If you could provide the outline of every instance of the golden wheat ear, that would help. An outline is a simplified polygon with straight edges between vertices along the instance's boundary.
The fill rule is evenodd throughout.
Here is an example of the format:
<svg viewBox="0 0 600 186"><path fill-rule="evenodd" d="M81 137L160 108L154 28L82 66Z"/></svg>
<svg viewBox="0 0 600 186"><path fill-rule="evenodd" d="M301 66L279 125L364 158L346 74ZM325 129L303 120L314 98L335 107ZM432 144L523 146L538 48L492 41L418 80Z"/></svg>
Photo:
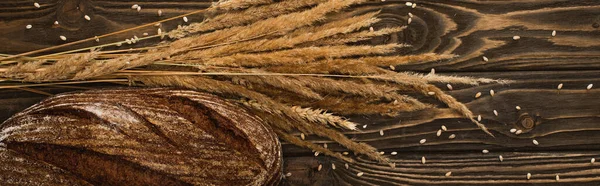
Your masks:
<svg viewBox="0 0 600 186"><path fill-rule="evenodd" d="M440 82L471 85L475 86L481 83L506 83L506 81L477 78L445 76L404 72L403 65L411 65L443 60L451 60L456 56L429 53L400 56L396 51L400 48L412 47L408 44L396 43L364 46L356 43L377 37L402 32L406 27L383 28L378 30L371 29L373 25L381 20L378 11L352 16L341 11L350 6L366 2L368 0L287 0L283 1L261 0L222 0L207 9L165 19L160 22L178 19L194 13L207 13L207 19L199 23L194 23L168 32L158 29L158 34L139 39L165 39L155 46L128 50L104 50L72 54L91 49L87 48L28 58L26 62L6 61L0 67L1 77L8 81L23 83L18 85L4 86L0 88L22 88L35 86L73 84L93 82L127 83L137 86L166 87L180 87L214 94L238 103L266 121L282 140L350 162L354 160L293 135L298 132L315 135L329 139L353 151L383 163L390 161L370 145L353 141L344 135L340 130L355 130L358 124L344 119L344 115L375 115L394 116L400 113L435 108L435 104L425 102L419 95L435 98L468 118L485 132L492 135L486 127L473 118L473 113L464 105L432 84ZM4 59L13 59L83 42L95 40L89 39L9 57ZM100 36L106 37L154 24L154 23ZM98 46L121 46L122 41ZM22 82L47 82L42 84L26 84Z"/></svg>

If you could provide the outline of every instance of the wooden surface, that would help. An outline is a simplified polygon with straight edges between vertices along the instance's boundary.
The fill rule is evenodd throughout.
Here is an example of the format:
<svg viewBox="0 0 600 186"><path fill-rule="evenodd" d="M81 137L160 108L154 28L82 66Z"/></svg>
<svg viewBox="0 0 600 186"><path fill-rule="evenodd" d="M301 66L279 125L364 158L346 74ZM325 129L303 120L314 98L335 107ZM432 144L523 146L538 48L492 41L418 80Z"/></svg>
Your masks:
<svg viewBox="0 0 600 186"><path fill-rule="evenodd" d="M591 164L591 158L600 158L600 23L600 0L508 0L486 1L464 0L438 0L418 1L415 9L404 6L405 1L387 0L385 2L375 1L349 9L357 14L379 10L384 20L375 25L375 29L406 24L409 12L414 15L408 29L396 35L374 39L363 44L408 43L414 46L405 53L432 52L458 54L458 58L447 61L409 65L396 68L402 70L427 72L434 67L438 74L460 75L517 80L509 85L454 86L454 91L447 91L469 107L495 134L495 138L488 136L467 120L447 109L427 110L415 113L405 113L395 118L372 116L354 116L352 120L368 126L360 132L347 132L353 139L369 143L388 155L395 150L399 155L389 156L396 164L396 169L358 157L359 161L346 169L343 162L324 156L314 157L310 151L287 144L283 146L285 159L284 173L291 172L292 176L285 178L283 185L424 185L443 184L448 185L513 184L560 184L571 183L597 185L600 181L600 163ZM139 25L209 6L210 3L181 0L171 1L124 2L114 0L94 1L88 0L40 1L42 8L36 10L30 1L18 0L0 1L0 40L0 53L14 54L64 43L57 36L64 35L72 41ZM10 90L2 92L4 106L0 108L2 119L44 97L24 94L20 91ZM87 7L82 11L92 17L92 22L86 22L80 13L63 13L68 4L78 2ZM145 32L153 33L156 27L108 38L100 42L123 40ZM337 145L317 137L308 136L307 140L319 143L328 143L328 147L337 151L346 151ZM51 26L55 19L73 20L70 25ZM184 22L175 21L163 25L167 31ZM136 2L143 7L140 13L129 8ZM443 124L449 129L437 138L436 133ZM522 134L516 135L509 132L513 128L523 130ZM155 15L159 8L165 12L163 18ZM481 91L484 95L476 100L473 95ZM497 93L492 98L488 93L492 88ZM26 24L34 24L31 30L24 29ZM556 88L559 83L565 84L560 92ZM586 90L587 84L594 84L594 89ZM420 163L423 156L428 160L426 164ZM323 164L323 170L317 171L318 164ZM448 139L449 134L455 134L456 139ZM532 174L531 180L526 179L527 172ZM419 144L420 139L427 139L427 143ZM336 164L336 170L331 170L331 163ZM355 176L359 172L365 172L362 177ZM491 153L483 154L482 149L487 149ZM550 36L554 29L557 33L555 37ZM534 145L532 139L538 140L539 145ZM189 19L200 20L202 15ZM493 110L497 110L499 115L494 117ZM380 137L379 130L384 130L384 135ZM489 58L488 62L482 60L483 56ZM451 177L444 176L451 170ZM500 163L498 155L504 156ZM522 107L519 112L514 106ZM513 41L517 35L522 38ZM58 88L55 92L66 91Z"/></svg>

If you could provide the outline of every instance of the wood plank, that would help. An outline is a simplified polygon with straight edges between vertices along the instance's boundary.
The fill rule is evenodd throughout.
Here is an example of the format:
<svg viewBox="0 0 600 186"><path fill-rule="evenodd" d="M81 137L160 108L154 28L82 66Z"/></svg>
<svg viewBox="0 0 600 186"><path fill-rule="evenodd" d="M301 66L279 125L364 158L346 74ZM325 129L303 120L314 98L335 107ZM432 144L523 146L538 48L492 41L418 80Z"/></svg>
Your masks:
<svg viewBox="0 0 600 186"><path fill-rule="evenodd" d="M598 102L600 95L600 89L585 90L588 84L600 85L600 71L556 71L552 72L540 71L537 72L511 72L497 73L487 72L446 74L454 75L517 80L506 85L487 85L475 86L453 85L454 90L447 92L466 104L474 113L483 115L482 122L490 128L496 137L487 136L473 124L450 110L442 108L413 113L405 113L393 118L377 116L355 116L350 119L361 124L369 124L366 128L359 132L347 132L346 135L357 141L369 143L388 155L392 152L400 153L390 158L397 163L395 169L358 157L359 163L351 165L351 169L346 170L342 161L322 156L314 157L312 151L283 143L285 159L284 173L292 172L292 176L286 179L285 185L328 185L332 183L339 185L400 184L454 184L458 185L492 183L498 184L557 183L554 179L555 173L561 176L560 183L576 183L586 181L599 182L600 173L595 165L590 163L591 158L600 158L600 138L597 134L600 129L600 106ZM319 144L328 143L328 148L342 153L347 150L328 140L314 136L308 135L306 139ZM40 97L12 92L13 99L30 99L32 103ZM535 125L531 128L521 125L526 112ZM442 124L449 128L437 138L436 134ZM521 129L524 133L517 135L509 132L511 128ZM9 115L14 112L3 106L0 111ZM426 156L428 164L423 165L419 163L422 156ZM526 173L530 171L533 177L529 182L525 178ZM315 170L320 162L325 167L320 172ZM484 95L476 100L473 96L479 91ZM27 107L27 101L19 101L21 108ZM560 92L555 88L560 83L565 84ZM338 168L334 171L330 170L332 161ZM491 97L488 93L490 89L495 90L495 96ZM366 172L362 177L355 176L358 171ZM445 173L452 170L453 176L446 178ZM481 154L482 149L490 150L490 154ZM495 109L500 114L497 118L491 111ZM504 156L504 163L498 160L499 155ZM427 143L419 144L420 139L427 139ZM521 106L521 111L516 112L515 105ZM448 139L450 134L455 134L456 139ZM539 145L533 144L532 139L538 140ZM384 130L384 136L380 136L379 130ZM12 99L2 99L5 104ZM43 90L56 93L61 91ZM438 87L446 87L443 83Z"/></svg>
<svg viewBox="0 0 600 186"><path fill-rule="evenodd" d="M465 73L455 73L454 75L511 79L518 82L505 85L483 85L474 87L453 85L454 89L448 93L465 103L477 115L482 115L482 122L491 129L496 138L488 136L469 121L448 109L435 109L412 113L404 113L394 118L357 116L350 119L368 127L359 132L346 132L352 139L370 144L386 154L396 163L396 168L363 159L348 170L344 169L343 162L327 157L314 157L312 152L284 143L284 154L287 158L283 172L292 172L292 176L286 179L289 185L370 185L383 185L400 184L421 185L444 184L456 185L505 184L505 185L539 183L576 183L581 182L600 183L600 174L595 164L590 163L591 158L599 158L600 138L598 134L600 119L600 90L596 89L587 90L586 86L591 83L596 85L600 83L599 71L563 71L549 72L541 72ZM320 144L327 143L329 149L340 152L348 150L328 140L319 137L308 135L305 139ZM439 137L435 136L443 124L449 129ZM513 128L523 130L522 134L517 135L509 131ZM419 160L422 156L426 157L428 163L422 165ZM319 163L326 167L320 172L315 170ZM525 176L529 171L533 176L532 180L527 181ZM476 100L473 96L479 91L484 95ZM336 164L337 170L330 170L331 162ZM554 174L559 174L561 178L560 182L556 182ZM556 86L562 82L564 86L559 92ZM362 177L355 176L359 171L366 172ZM444 177L447 171L453 172L451 177ZM496 92L492 98L488 91L492 89ZM483 149L490 150L489 154L482 154ZM503 155L504 162L499 161L498 155ZM400 153L394 157L389 155L393 152ZM419 143L421 139L427 139L423 145ZM516 110L514 106L521 106L521 111ZM493 113L493 109L500 114L496 117ZM384 136L380 135L379 130L384 130ZM457 137L448 139L453 133ZM533 143L534 139L538 141L539 145Z"/></svg>
<svg viewBox="0 0 600 186"><path fill-rule="evenodd" d="M356 14L381 10L379 17L384 19L373 27L379 29L385 27L406 25L409 11L414 16L407 30L392 36L374 39L363 44L406 43L414 46L406 53L434 52L460 55L455 60L403 66L404 70L426 71L433 67L443 71L485 71L530 70L587 70L600 69L600 40L598 36L600 32L600 2L593 0L568 1L560 0L526 1L507 0L499 1L474 1L470 0L452 1L437 0L415 1L418 5L415 9L405 6L405 1L395 0L388 0L384 2L375 1L350 8ZM19 0L1 2L0 25L0 42L6 43L0 47L0 53L14 54L65 43L58 38L61 34L68 38L68 42L92 37L156 21L207 7L211 4L208 0L198 1L179 0L175 1L160 1L150 0L125 2L112 0L97 1L83 0L79 1L71 0L66 1L50 0L40 1L42 8L36 9L29 1ZM101 43L120 41L147 33L156 34L156 26L147 28L122 34L102 40ZM161 25L162 30L171 30L184 23L181 19ZM121 49L143 46L158 42L158 40L151 40L132 45L123 45ZM131 5L136 3L143 7L141 12L131 9ZM96 45L91 42L86 44L74 46L63 50ZM199 21L203 19L202 15L190 16L191 21ZM165 13L162 17L158 17L156 12L160 9ZM83 15L89 15L93 20L85 21ZM25 29L26 24L32 24L33 28L29 30ZM550 36L553 30L558 31L555 37ZM57 26L52 23L57 20L62 24ZM519 40L511 39L516 35L521 36ZM482 60L483 56L489 58L488 63Z"/></svg>
<svg viewBox="0 0 600 186"><path fill-rule="evenodd" d="M396 69L412 71L428 71L434 67L439 74L509 79L517 81L507 85L483 85L479 86L453 85L454 90L448 92L469 107L476 115L480 115L496 137L489 137L470 122L451 110L443 108L403 114L393 118L377 116L351 116L352 120L369 126L359 132L346 132L348 136L358 141L369 143L387 154L399 152L391 158L396 163L396 169L357 157L359 161L347 170L339 160L321 156L316 157L308 150L284 143L285 166L284 173L291 172L292 176L286 178L284 185L388 185L395 184L428 185L437 184L454 185L505 184L503 185L574 183L589 182L594 185L600 183L600 174L596 164L590 164L591 158L600 157L600 138L597 134L600 129L600 92L597 88L600 84L600 1L594 0L567 1L563 0L512 0L489 1L459 0L455 1L437 0L415 1L418 5L414 10L403 4L407 1L388 0L384 2L375 1L350 9L355 14L380 10L383 21L375 25L375 29L393 26L406 25L409 12L414 15L408 29L392 36L373 39L361 44L408 43L414 47L402 53L434 52L460 55L453 60L401 66ZM186 0L166 1L150 0L131 2L111 0L96 1L84 0L41 0L42 8L35 9L30 1L18 0L0 1L0 43L0 53L14 54L64 43L57 36L64 35L72 41L112 32L163 19L209 6L208 1L190 1ZM0 108L0 116L2 120L45 97L41 95L25 94L21 91L3 91L1 103L8 106ZM123 40L146 32L152 34L156 32L156 26L104 39L100 43ZM322 138L308 135L307 140L317 143L327 143L330 149L341 152L345 149ZM171 30L184 22L180 20L161 25L164 30ZM159 41L154 40L121 47L121 49L148 45ZM140 13L130 8L135 2L143 7ZM447 126L449 130L436 137L441 125ZM42 89L56 94L67 89ZM522 134L516 135L509 131L513 128L523 130ZM204 19L202 15L190 17L191 21ZM155 15L159 8L164 12L163 18ZM88 13L93 19L88 22L82 18ZM65 23L55 26L51 23L59 19ZM478 91L484 93L480 99L473 98ZM315 170L319 163L325 165L322 171ZM595 89L585 90L587 84L594 84ZM420 163L422 155L428 158L426 164ZM96 44L88 43L72 47L77 48ZM556 88L559 83L565 84L560 92ZM529 171L533 178L528 181L525 176ZM491 88L496 92L494 98L489 95ZM331 163L337 164L337 170L331 170ZM456 139L447 139L450 134L456 134ZM35 25L29 30L24 29L27 24ZM362 177L355 176L358 171L365 173ZM481 154L482 149L490 150L488 154ZM420 139L427 139L427 143L419 144ZM498 160L499 154L504 157L503 163ZM557 31L556 37L550 36L553 30ZM444 175L449 171L453 172L449 178ZM488 63L482 60L483 56L489 58ZM533 144L532 139L538 140L539 145ZM560 175L560 181L555 180L556 174ZM516 35L520 36L519 41L512 38ZM500 113L496 118L493 109ZM385 135L380 135L379 130L384 130ZM435 100L425 99L436 105ZM79 6L79 10L71 8Z"/></svg>

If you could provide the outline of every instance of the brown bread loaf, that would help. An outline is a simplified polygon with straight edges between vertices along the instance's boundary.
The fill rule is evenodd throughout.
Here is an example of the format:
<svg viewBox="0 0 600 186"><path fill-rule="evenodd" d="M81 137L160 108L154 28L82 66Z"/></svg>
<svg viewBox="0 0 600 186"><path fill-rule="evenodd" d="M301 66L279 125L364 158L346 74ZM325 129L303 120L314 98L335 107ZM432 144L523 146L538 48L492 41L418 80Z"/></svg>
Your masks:
<svg viewBox="0 0 600 186"><path fill-rule="evenodd" d="M0 185L15 184L78 185L273 185L278 183L281 177L282 156L280 144L274 132L258 118L250 115L242 108L212 95L186 90L162 89L149 89L116 89L87 91L57 95L43 101L10 118L0 126L0 160L4 167L0 174Z"/></svg>

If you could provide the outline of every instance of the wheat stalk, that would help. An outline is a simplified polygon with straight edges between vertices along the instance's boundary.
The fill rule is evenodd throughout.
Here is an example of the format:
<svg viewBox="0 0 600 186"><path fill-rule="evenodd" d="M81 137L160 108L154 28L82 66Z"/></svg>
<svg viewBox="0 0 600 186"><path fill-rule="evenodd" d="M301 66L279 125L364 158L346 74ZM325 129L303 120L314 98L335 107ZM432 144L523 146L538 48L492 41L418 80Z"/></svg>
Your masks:
<svg viewBox="0 0 600 186"><path fill-rule="evenodd" d="M389 44L369 46L358 45L354 43L402 31L406 27L396 27L370 31L365 29L380 21L377 11L352 17L340 11L350 6L366 2L366 0L284 0L277 2L270 0L222 0L207 9L166 19L162 22L205 11L208 19L200 23L195 23L167 33L171 39L154 46L128 50L98 50L74 54L70 53L93 49L98 46L33 57L26 56L83 42L89 39L12 56L6 56L0 70L1 81L18 84L4 86L0 88L19 88L36 93L35 86L54 86L98 82L108 82L139 86L164 87L179 87L212 93L239 104L263 119L283 140L350 162L354 160L310 142L301 140L291 134L299 131L331 139L352 151L383 163L390 162L370 145L353 141L334 128L355 130L357 123L345 119L340 115L396 115L401 112L408 112L435 108L434 104L426 103L415 97L403 94L407 92L433 97L468 118L488 134L492 135L484 125L473 119L473 113L464 105L432 84L438 82L477 85L481 83L508 83L509 81L491 79L418 74L410 72L397 72L390 70L402 71L402 65L427 63L442 60L451 60L455 55L421 54L400 56L395 52L398 48L411 46L404 44ZM115 46L115 42L100 46ZM163 35L147 36L155 39ZM130 29L126 31L154 24L154 23ZM112 33L101 37L106 37L116 34Z"/></svg>

